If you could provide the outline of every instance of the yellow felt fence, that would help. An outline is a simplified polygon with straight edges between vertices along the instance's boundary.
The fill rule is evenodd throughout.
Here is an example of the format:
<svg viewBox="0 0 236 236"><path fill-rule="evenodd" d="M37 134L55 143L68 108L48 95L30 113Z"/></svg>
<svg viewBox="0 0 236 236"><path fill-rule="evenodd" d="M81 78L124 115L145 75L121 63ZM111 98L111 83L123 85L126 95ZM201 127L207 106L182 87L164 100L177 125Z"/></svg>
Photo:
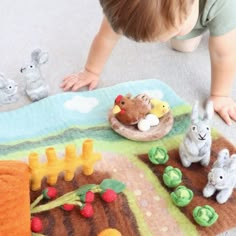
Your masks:
<svg viewBox="0 0 236 236"><path fill-rule="evenodd" d="M94 166L97 161L101 159L101 154L93 152L93 140L89 139L83 142L82 149L82 153L78 156L75 145L69 144L71 145L66 146L65 151L65 155L62 159L57 157L56 150L52 147L46 149L46 154L47 162L43 163L40 163L39 157L38 153L34 152L30 153L29 158L29 164L31 176L31 188L33 191L40 190L41 186L42 179L46 176L48 185L52 185L56 184L59 174L63 172L65 181L71 181L77 168L81 166L82 168L83 174L87 175L91 175L94 170Z"/></svg>

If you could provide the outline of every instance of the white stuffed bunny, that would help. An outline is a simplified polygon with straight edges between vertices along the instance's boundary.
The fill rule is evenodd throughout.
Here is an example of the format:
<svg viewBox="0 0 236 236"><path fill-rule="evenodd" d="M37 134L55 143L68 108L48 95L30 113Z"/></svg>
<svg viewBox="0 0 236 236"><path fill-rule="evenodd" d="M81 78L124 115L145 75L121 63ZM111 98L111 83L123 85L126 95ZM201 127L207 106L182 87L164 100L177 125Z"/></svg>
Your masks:
<svg viewBox="0 0 236 236"><path fill-rule="evenodd" d="M218 153L217 158L218 159L214 162L213 167L214 168L225 166L227 166L231 161L230 154L228 149L223 149Z"/></svg>
<svg viewBox="0 0 236 236"><path fill-rule="evenodd" d="M0 74L0 104L5 104L12 103L17 101L19 97L17 93L18 88L17 84L14 80L8 79L5 78L3 74Z"/></svg>
<svg viewBox="0 0 236 236"><path fill-rule="evenodd" d="M192 110L191 119L191 124L179 148L179 153L182 164L185 167L189 167L192 163L199 162L204 166L208 165L210 161L211 147L212 142L211 133L210 122L214 113L212 101L207 102L203 118L201 119L198 114L198 102L196 102Z"/></svg>
<svg viewBox="0 0 236 236"><path fill-rule="evenodd" d="M212 196L217 190L218 192L216 198L217 202L221 204L225 203L229 198L236 187L236 155L234 154L229 157L224 158L225 154L229 153L228 149L223 149L218 155L217 159L213 165L213 167L209 173L208 176L208 182L204 189L203 190L203 196L207 198Z"/></svg>
<svg viewBox="0 0 236 236"><path fill-rule="evenodd" d="M42 64L45 64L48 60L48 54L47 52L43 52L39 49L35 49L31 54L31 63L25 67L21 68L21 73L23 73L26 85L25 91L26 93L32 101L37 101L44 98L48 96L49 92L48 90L48 86L46 85L44 80L42 76L40 68Z"/></svg>

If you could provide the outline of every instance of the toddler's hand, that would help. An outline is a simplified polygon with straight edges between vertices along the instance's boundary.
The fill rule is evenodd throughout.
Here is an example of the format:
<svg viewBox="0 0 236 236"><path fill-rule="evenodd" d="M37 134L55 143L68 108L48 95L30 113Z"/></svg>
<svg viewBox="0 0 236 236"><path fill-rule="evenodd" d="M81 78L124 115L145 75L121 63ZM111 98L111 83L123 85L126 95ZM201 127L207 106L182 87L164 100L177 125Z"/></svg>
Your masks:
<svg viewBox="0 0 236 236"><path fill-rule="evenodd" d="M99 80L99 76L95 74L84 69L84 70L80 72L77 74L73 74L64 78L62 83L60 87L65 91L71 90L72 91L76 91L80 88L87 86L89 87L89 90L91 90L97 87Z"/></svg>
<svg viewBox="0 0 236 236"><path fill-rule="evenodd" d="M211 95L210 100L213 101L214 107L214 109L225 122L229 125L231 125L232 121L236 121L236 103L233 99L229 97L212 96Z"/></svg>

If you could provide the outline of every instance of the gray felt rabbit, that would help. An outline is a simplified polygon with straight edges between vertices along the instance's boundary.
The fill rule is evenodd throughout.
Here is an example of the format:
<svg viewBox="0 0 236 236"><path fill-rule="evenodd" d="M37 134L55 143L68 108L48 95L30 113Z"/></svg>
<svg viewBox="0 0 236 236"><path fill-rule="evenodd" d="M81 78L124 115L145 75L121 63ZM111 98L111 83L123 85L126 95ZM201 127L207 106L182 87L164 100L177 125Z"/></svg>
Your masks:
<svg viewBox="0 0 236 236"><path fill-rule="evenodd" d="M0 105L2 104L6 104L15 102L17 101L19 97L17 93L18 88L17 84L14 80L8 79L5 78L3 74L0 73Z"/></svg>
<svg viewBox="0 0 236 236"><path fill-rule="evenodd" d="M179 153L182 164L185 167L189 167L192 163L199 162L204 166L208 165L210 161L211 147L212 142L211 133L210 122L213 116L214 111L212 102L208 101L205 109L204 116L200 119L198 112L198 102L196 102L192 110L191 119L191 124L179 148Z"/></svg>
<svg viewBox="0 0 236 236"><path fill-rule="evenodd" d="M221 204L225 203L229 198L236 187L236 154L231 155L230 157L228 149L224 149L219 152L217 159L213 165L213 167L209 173L208 176L208 182L204 189L203 190L203 196L207 198L212 196L217 190L218 192L216 198L217 202Z"/></svg>
<svg viewBox="0 0 236 236"><path fill-rule="evenodd" d="M26 93L32 101L37 101L44 98L48 96L49 93L48 88L42 76L40 68L42 64L45 64L48 60L48 54L47 52L43 52L39 49L35 49L31 54L31 63L25 67L21 68L21 73L23 74L26 85L25 91Z"/></svg>

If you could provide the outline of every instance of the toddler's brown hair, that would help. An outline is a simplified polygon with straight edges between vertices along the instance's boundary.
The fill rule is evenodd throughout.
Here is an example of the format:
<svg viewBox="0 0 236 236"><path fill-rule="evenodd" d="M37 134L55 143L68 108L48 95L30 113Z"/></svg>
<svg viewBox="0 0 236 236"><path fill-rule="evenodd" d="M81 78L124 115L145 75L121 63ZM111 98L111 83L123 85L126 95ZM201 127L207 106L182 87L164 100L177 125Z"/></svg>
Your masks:
<svg viewBox="0 0 236 236"><path fill-rule="evenodd" d="M111 26L115 32L120 33L136 41L152 41L156 39L161 35L170 30L179 26L187 17L190 13L194 0L100 0L100 3L103 9L104 14Z"/></svg>

